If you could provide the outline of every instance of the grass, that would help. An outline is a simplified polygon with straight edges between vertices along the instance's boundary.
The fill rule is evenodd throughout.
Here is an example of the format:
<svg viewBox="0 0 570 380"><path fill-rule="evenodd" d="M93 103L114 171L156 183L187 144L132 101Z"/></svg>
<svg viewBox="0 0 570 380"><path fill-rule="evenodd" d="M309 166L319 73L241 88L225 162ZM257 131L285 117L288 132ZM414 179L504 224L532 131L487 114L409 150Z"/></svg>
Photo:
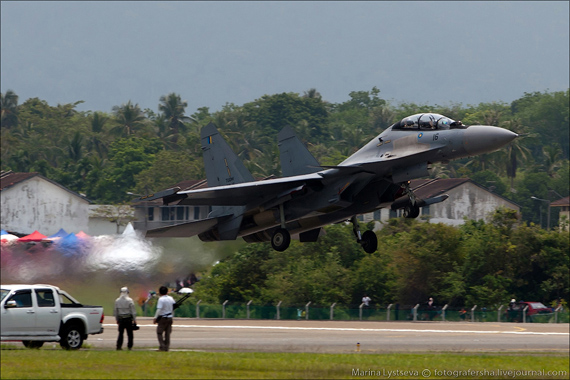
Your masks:
<svg viewBox="0 0 570 380"><path fill-rule="evenodd" d="M91 350L68 351L57 349L32 350L3 346L1 353L1 379L8 379L202 379L206 378L225 379L251 378L296 379L405 378L422 378L422 370L430 370L430 379L473 378L545 378L547 371L567 371L549 378L568 378L569 359L568 355L492 354L428 353L350 354L268 353L237 353L172 351L168 353L144 350L125 351ZM487 371L487 376L477 376L467 371Z"/></svg>

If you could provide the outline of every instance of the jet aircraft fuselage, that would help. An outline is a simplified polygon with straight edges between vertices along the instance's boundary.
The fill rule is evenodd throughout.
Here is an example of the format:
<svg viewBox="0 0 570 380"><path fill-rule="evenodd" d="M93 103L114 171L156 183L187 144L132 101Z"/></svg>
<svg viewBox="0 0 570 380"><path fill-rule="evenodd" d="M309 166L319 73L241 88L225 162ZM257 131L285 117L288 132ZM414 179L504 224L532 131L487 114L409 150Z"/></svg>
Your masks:
<svg viewBox="0 0 570 380"><path fill-rule="evenodd" d="M376 236L371 230L361 234L356 217L385 207L402 208L406 217L417 217L422 206L444 201L447 195L424 200L417 198L408 184L410 180L428 176L430 164L491 152L497 150L517 137L515 133L499 127L478 125L467 127L438 113L415 114L394 124L337 166L321 166L288 126L279 133L279 146L283 178L256 181L223 139L212 123L202 129L201 137L208 188L186 191L171 189L156 195L152 199L162 197L165 204L176 202L181 205L212 205L212 211L207 219L147 231L148 237L174 237L198 235L203 241L232 240L241 237L248 242L270 241L276 250L287 249L292 235L298 235L301 241L317 241L322 226L349 220L353 222L356 238L368 253L377 250Z"/></svg>

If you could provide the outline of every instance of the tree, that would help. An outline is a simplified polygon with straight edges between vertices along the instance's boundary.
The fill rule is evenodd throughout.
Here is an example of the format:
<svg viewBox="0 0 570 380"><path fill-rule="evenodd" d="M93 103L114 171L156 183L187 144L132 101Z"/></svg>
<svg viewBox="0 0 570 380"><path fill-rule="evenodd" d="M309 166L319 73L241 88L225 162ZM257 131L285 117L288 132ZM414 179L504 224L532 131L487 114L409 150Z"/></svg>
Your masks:
<svg viewBox="0 0 570 380"><path fill-rule="evenodd" d="M160 103L158 108L163 114L168 124L171 135L171 139L174 149L178 150L178 144L179 134L181 131L186 132L187 128L185 123L190 123L193 119L185 115L185 109L188 105L186 101L182 101L180 95L171 92L170 94L160 97Z"/></svg>
<svg viewBox="0 0 570 380"><path fill-rule="evenodd" d="M113 106L113 113L116 119L116 126L110 130L111 132L120 137L128 137L143 129L145 125L146 119L138 104L133 105L130 100L121 106Z"/></svg>
<svg viewBox="0 0 570 380"><path fill-rule="evenodd" d="M136 175L152 165L155 159L155 155L162 149L159 139L144 139L136 137L122 138L115 141L110 145L109 156L109 162L101 172L101 178L88 196L91 199L95 199L100 202L116 204L129 200L129 196L126 193L133 190L136 185L135 179Z"/></svg>
<svg viewBox="0 0 570 380"><path fill-rule="evenodd" d="M134 192L145 194L162 190L173 186L181 181L193 179L201 179L205 177L202 161L193 160L189 157L173 151L163 150L157 153L152 165L138 173L134 177L136 185Z"/></svg>
<svg viewBox="0 0 570 380"><path fill-rule="evenodd" d="M528 139L532 139L536 135L528 133L528 128L522 125L522 121L516 116L509 120L504 122L502 126L507 128L519 135L520 136L506 146L506 173L508 178L510 178L510 189L514 190L514 183L519 165L519 163L525 163L529 159L531 152L526 146Z"/></svg>
<svg viewBox="0 0 570 380"><path fill-rule="evenodd" d="M544 163L543 165L544 169L548 175L552 178L556 177L558 169L560 169L563 162L562 157L562 151L558 143L556 143L547 146L543 146Z"/></svg>
<svg viewBox="0 0 570 380"><path fill-rule="evenodd" d="M9 129L17 125L18 123L18 95L12 90L7 90L5 94L0 94L0 104L1 126L2 129L6 128Z"/></svg>

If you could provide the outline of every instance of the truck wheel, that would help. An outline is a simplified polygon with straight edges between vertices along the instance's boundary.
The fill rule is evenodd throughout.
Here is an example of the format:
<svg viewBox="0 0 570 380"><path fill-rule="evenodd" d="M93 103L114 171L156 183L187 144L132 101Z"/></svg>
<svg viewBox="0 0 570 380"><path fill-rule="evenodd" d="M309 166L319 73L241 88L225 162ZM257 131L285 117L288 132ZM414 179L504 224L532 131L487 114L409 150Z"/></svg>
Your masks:
<svg viewBox="0 0 570 380"><path fill-rule="evenodd" d="M83 334L82 329L79 325L75 324L70 324L72 325L67 325L63 327L61 337L60 344L62 348L70 350L76 350L82 347L83 339Z"/></svg>
<svg viewBox="0 0 570 380"><path fill-rule="evenodd" d="M34 349L38 349L42 347L44 343L45 342L39 341L33 341L25 340L21 342L23 343L23 345L27 348Z"/></svg>

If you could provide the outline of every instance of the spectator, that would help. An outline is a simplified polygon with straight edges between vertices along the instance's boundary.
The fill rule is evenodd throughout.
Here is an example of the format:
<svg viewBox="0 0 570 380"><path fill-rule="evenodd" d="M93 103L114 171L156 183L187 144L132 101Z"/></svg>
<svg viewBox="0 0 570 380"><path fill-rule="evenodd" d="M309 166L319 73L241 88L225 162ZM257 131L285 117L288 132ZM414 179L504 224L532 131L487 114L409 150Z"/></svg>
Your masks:
<svg viewBox="0 0 570 380"><path fill-rule="evenodd" d="M126 331L128 340L127 345L128 349L131 350L133 346L134 340L133 328L136 323L136 310L133 299L129 297L129 291L127 287L122 287L120 290L120 296L115 300L114 313L118 327L118 336L116 346L117 351L122 349L124 335L125 329Z"/></svg>
<svg viewBox="0 0 570 380"><path fill-rule="evenodd" d="M174 299L168 295L168 288L165 286L160 286L159 292L161 296L158 300L156 313L153 322L154 324L158 324L157 329L157 335L159 343L159 351L168 351L170 344L170 337L172 329L174 305L175 303Z"/></svg>

